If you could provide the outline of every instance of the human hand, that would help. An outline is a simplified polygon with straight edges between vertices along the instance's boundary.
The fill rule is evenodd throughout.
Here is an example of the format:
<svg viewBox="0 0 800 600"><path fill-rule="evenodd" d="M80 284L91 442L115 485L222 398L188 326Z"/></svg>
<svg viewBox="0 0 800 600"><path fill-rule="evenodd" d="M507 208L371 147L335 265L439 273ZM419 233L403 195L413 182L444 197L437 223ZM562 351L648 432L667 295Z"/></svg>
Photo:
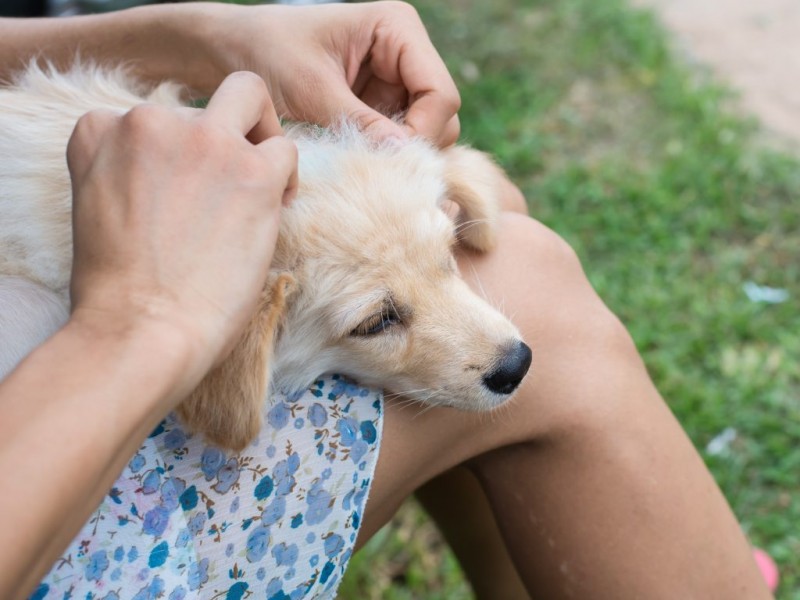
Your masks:
<svg viewBox="0 0 800 600"><path fill-rule="evenodd" d="M289 199L298 184L296 147L284 137L263 80L253 74L237 73L224 80L204 111L142 105L121 116L103 111L89 113L78 122L66 152L73 185L74 261L71 288L73 317L119 332L147 323L178 333L195 362L205 370L223 358L254 311L257 298L265 282L277 237L281 202Z"/></svg>
<svg viewBox="0 0 800 600"><path fill-rule="evenodd" d="M215 6L213 38L219 40L216 61L224 72L241 69L251 70L265 77L279 114L292 119L328 125L343 115L352 119L376 139L420 135L443 147L455 143L460 130L457 112L460 106L459 94L443 62L431 42L414 8L405 3L388 1L360 4L336 4L308 7L269 6L255 7ZM403 126L399 126L385 116L406 110Z"/></svg>

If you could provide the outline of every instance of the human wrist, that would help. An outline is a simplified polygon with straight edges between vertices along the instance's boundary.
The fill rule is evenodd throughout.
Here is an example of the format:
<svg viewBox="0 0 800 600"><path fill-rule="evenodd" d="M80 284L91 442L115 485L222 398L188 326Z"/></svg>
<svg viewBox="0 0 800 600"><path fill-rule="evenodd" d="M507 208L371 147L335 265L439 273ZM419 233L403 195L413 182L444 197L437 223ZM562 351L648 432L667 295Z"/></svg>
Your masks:
<svg viewBox="0 0 800 600"><path fill-rule="evenodd" d="M264 75L257 65L263 65L263 57L252 57L252 40L243 36L244 30L242 24L252 22L257 9L259 17L266 11L272 12L276 7L264 6L255 7L209 2L181 4L164 23L181 42L176 45L184 55L181 61L185 70L179 78L193 89L204 94L212 94L226 76L236 71L244 70L259 71L259 75ZM273 19L262 19L258 19L263 28L260 43L271 38L270 26Z"/></svg>
<svg viewBox="0 0 800 600"><path fill-rule="evenodd" d="M200 93L210 95L229 72L219 59L222 43L218 35L218 22L225 14L226 5L198 2L197 3L148 5L135 7L123 11L87 17L76 30L91 36L88 54L114 61L124 59L140 77L153 82L168 80L177 81Z"/></svg>
<svg viewBox="0 0 800 600"><path fill-rule="evenodd" d="M63 333L75 341L78 346L89 344L97 356L112 356L121 363L130 364L153 383L154 394L149 398L152 408L166 412L171 409L192 390L212 364L212 359L204 351L204 345L189 328L154 316L120 316L89 308L80 307L73 311Z"/></svg>
<svg viewBox="0 0 800 600"><path fill-rule="evenodd" d="M243 7L209 2L198 2L178 5L163 5L142 8L154 8L162 12L158 15L159 38L174 40L174 51L170 58L173 62L164 78L179 80L195 91L205 95L211 95L226 76L233 70L226 60L228 47L232 42L226 39L221 30L221 24L227 20L229 13L239 11Z"/></svg>
<svg viewBox="0 0 800 600"><path fill-rule="evenodd" d="M188 28L186 34L191 43L206 59L197 78L202 84L193 87L211 94L225 77L236 71L251 71L263 78L273 99L281 93L280 87L272 75L274 65L273 61L284 61L286 53L296 47L292 34L287 36L287 31L295 20L304 14L304 7L271 4L254 6L210 2L192 4L196 26Z"/></svg>

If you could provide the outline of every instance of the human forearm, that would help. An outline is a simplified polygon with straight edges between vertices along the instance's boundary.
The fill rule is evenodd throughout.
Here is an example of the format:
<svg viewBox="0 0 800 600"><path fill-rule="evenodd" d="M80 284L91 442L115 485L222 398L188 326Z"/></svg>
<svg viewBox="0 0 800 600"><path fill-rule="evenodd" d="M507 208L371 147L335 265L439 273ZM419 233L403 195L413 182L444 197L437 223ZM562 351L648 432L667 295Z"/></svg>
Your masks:
<svg viewBox="0 0 800 600"><path fill-rule="evenodd" d="M14 522L0 531L0 598L25 598L94 510L130 457L162 417L181 399L202 376L203 364L191 359L186 341L175 330L153 323L116 329L99 328L85 319L73 318L61 331L33 353L0 385L0 511Z"/></svg>
<svg viewBox="0 0 800 600"><path fill-rule="evenodd" d="M0 19L0 77L6 77L34 55L46 58L62 67L70 65L78 52L83 61L92 60L104 64L125 64L141 78L151 81L176 80L205 95L210 95L227 75L240 69L254 72L265 80L279 115L295 120L313 122L327 127L345 114L376 140L420 134L443 148L455 142L459 133L459 94L443 62L433 46L414 7L402 2L342 3L311 7L268 5L250 6L205 2L147 6L104 15L58 19ZM400 112L405 113L404 127L385 117Z"/></svg>
<svg viewBox="0 0 800 600"><path fill-rule="evenodd" d="M0 598L24 597L70 542L127 461L158 421L196 386L207 371L224 360L256 308L274 248L282 199L288 201L297 185L295 147L283 137L263 82L251 74L240 74L224 80L204 111L174 110L156 106L139 107L122 116L96 111L81 118L68 144L67 159L73 186L73 264L70 292L73 314L66 326L19 365L0 385L0 512L13 526L0 531ZM255 145L244 136L250 133L260 141Z"/></svg>
<svg viewBox="0 0 800 600"><path fill-rule="evenodd" d="M186 5L167 5L147 6L109 14L53 19L0 19L0 76L5 77L18 70L32 57L41 57L63 67L71 64L78 55L84 60L115 64L122 63L131 68L139 77L153 81L168 79L178 80L203 93L211 93L228 73L217 62L216 44L222 43L214 40L213 29L222 11L239 7L219 7L212 4L197 3Z"/></svg>

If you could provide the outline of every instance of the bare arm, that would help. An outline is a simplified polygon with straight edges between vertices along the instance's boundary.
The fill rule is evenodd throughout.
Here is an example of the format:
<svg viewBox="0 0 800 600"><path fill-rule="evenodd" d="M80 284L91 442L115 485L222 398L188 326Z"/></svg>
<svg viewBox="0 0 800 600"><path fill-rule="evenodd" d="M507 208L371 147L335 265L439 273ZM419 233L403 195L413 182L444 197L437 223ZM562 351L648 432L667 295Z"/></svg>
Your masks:
<svg viewBox="0 0 800 600"><path fill-rule="evenodd" d="M84 523L140 442L230 349L252 313L267 274L277 235L280 207L296 187L296 150L284 137L262 80L249 73L232 75L219 87L205 111L144 106L120 116L102 111L81 118L70 141L67 155L73 186L75 258L71 282L72 314L66 326L22 362L0 385L0 510L9 525L0 529L0 598L25 598Z"/></svg>
<svg viewBox="0 0 800 600"><path fill-rule="evenodd" d="M0 386L0 472L0 505L9 522L0 536L0 597L7 598L26 597L89 517L127 461L158 421L190 390L186 387L203 375L179 333L154 324L136 323L119 332L86 319L74 318L42 347L34 351Z"/></svg>
<svg viewBox="0 0 800 600"><path fill-rule="evenodd" d="M94 60L101 63L127 63L142 78L154 81L176 79L201 92L210 94L228 73L217 67L212 60L214 45L210 38L215 9L209 5L192 4L183 6L171 5L146 6L110 14L70 17L58 19L40 18L34 19L0 18L0 76L4 79L21 68L33 57L43 57L62 67L70 65L78 54L85 60Z"/></svg>
<svg viewBox="0 0 800 600"><path fill-rule="evenodd" d="M303 7L279 6L244 6L210 3L195 3L147 6L103 15L57 19L0 19L0 78L7 77L33 56L42 56L63 67L72 63L78 51L82 59L127 64L141 77L153 81L175 79L204 94L211 94L227 74L241 70L252 70L265 80L281 116L327 125L344 115L354 120L377 138L421 135L444 147L455 142L459 134L459 93L415 10L408 4L392 1ZM390 113L406 111L405 127L398 126L379 111Z"/></svg>
<svg viewBox="0 0 800 600"><path fill-rule="evenodd" d="M296 159L287 143L276 138L277 119L268 100L242 107L239 100L266 97L262 91L228 89L206 111L205 119L182 112L168 116L156 107L136 109L124 117L95 114L79 123L69 154L75 201L75 267L72 280L73 317L66 327L19 366L0 388L0 512L19 525L0 529L0 597L24 597L78 530L142 437L230 347L252 309L270 260L277 231L280 201L296 184ZM228 73L245 67L259 74L272 90L284 115L328 124L344 113L377 136L418 134L446 146L458 138L458 93L416 14L407 4L389 2L312 8L194 4L144 7L107 15L50 20L0 19L0 78L6 78L34 55L66 67L79 51L83 59L129 63L139 76L153 80L172 78L206 94L214 90ZM400 128L374 109L387 103L395 110L408 109L406 128ZM118 325L124 335L103 335L109 323ZM244 277L234 286L229 278L233 275ZM227 286L217 285L222 273ZM147 316L129 321L130 314Z"/></svg>

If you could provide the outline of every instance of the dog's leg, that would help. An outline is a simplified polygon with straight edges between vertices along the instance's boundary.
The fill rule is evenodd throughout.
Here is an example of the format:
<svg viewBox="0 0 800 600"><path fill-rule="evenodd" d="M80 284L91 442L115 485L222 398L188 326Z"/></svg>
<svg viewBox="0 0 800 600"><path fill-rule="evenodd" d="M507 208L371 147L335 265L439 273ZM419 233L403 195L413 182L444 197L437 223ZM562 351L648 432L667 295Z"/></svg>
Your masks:
<svg viewBox="0 0 800 600"><path fill-rule="evenodd" d="M228 449L239 451L254 439L261 426L261 413L268 387L270 374L270 362L276 332L286 307L287 297L294 281L289 274L280 274L271 279L264 291L257 310L236 346L222 364L210 372L178 409L179 416L192 430L204 435L209 442Z"/></svg>
<svg viewBox="0 0 800 600"><path fill-rule="evenodd" d="M56 332L67 321L69 313L64 301L55 293L40 285L20 277L0 276L0 380L10 373L31 351Z"/></svg>

